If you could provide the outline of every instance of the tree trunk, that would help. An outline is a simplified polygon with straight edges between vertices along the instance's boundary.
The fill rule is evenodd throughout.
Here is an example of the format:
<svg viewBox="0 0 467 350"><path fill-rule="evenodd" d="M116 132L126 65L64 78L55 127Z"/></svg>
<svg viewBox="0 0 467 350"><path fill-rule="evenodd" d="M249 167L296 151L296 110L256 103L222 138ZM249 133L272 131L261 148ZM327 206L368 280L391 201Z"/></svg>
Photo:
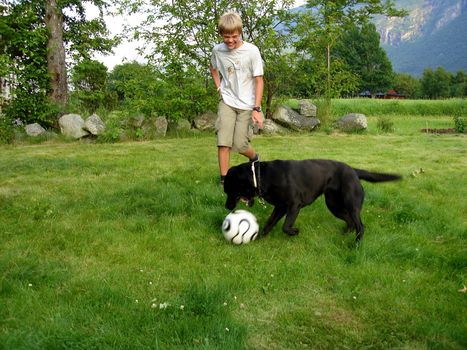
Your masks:
<svg viewBox="0 0 467 350"><path fill-rule="evenodd" d="M266 96L266 109L265 118L267 119L271 119L272 117L272 103L274 95L274 92L270 82L266 79L265 78Z"/></svg>
<svg viewBox="0 0 467 350"><path fill-rule="evenodd" d="M46 3L46 17L45 15L46 26L49 32L49 37L47 47L47 52L48 72L50 76L51 88L49 95L51 101L61 105L66 105L68 101L68 93L67 76L65 58L65 51L63 39L63 16L60 9L58 8L56 0L47 0Z"/></svg>

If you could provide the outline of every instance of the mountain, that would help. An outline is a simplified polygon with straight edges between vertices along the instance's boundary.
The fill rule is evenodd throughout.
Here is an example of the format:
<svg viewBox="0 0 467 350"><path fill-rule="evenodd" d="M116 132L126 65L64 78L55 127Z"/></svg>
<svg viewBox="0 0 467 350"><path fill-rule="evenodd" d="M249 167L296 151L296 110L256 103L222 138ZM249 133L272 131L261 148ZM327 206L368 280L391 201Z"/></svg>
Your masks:
<svg viewBox="0 0 467 350"><path fill-rule="evenodd" d="M435 69L440 66L453 73L462 70L467 71L467 0L400 0L395 2L397 7L406 9L409 13L405 18L399 18L378 16L373 20L381 37L381 45L386 51L395 71L420 76L425 68L431 68Z"/></svg>

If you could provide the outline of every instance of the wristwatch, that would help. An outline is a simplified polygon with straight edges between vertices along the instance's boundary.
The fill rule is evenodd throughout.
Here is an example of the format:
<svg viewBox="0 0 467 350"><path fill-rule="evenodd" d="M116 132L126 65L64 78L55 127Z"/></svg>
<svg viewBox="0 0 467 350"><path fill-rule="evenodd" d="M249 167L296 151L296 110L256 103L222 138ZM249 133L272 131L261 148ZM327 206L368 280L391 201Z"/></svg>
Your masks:
<svg viewBox="0 0 467 350"><path fill-rule="evenodd" d="M253 110L257 112L262 112L262 110L260 106L256 106L252 108L254 109Z"/></svg>

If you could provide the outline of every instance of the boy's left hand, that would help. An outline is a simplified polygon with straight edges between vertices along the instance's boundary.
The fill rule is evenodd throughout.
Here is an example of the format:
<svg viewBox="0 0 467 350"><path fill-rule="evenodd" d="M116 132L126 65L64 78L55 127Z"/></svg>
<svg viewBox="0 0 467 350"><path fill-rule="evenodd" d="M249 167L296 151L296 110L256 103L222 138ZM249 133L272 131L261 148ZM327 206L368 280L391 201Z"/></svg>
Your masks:
<svg viewBox="0 0 467 350"><path fill-rule="evenodd" d="M261 112L253 111L252 112L252 117L253 123L258 125L259 129L262 129L263 127L263 117Z"/></svg>

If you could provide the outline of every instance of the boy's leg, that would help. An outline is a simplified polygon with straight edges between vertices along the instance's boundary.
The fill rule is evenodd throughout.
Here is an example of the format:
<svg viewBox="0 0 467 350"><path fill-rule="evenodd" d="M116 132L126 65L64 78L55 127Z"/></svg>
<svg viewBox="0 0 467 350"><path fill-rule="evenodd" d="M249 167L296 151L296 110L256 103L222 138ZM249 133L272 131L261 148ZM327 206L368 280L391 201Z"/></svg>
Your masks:
<svg viewBox="0 0 467 350"><path fill-rule="evenodd" d="M253 135L253 130L251 116L251 111L245 110L240 112L237 116L233 144L234 142L233 148L238 150L238 152L246 157L251 161L258 160L258 156L253 148L250 143L250 141Z"/></svg>
<svg viewBox="0 0 467 350"><path fill-rule="evenodd" d="M258 156L256 152L254 150L251 145L250 145L248 149L245 151L239 153L241 154L248 158L249 160L254 161L259 159L256 159Z"/></svg>
<svg viewBox="0 0 467 350"><path fill-rule="evenodd" d="M230 153L232 149L233 139L234 129L235 131L236 114L235 110L221 101L220 100L218 110L218 119L216 123L218 154L219 169L222 183L223 177L227 174L229 167L230 157Z"/></svg>
<svg viewBox="0 0 467 350"><path fill-rule="evenodd" d="M219 168L221 177L226 175L228 171L229 167L230 155L230 151L231 151L230 147L223 146L219 146L218 149L218 154Z"/></svg>

